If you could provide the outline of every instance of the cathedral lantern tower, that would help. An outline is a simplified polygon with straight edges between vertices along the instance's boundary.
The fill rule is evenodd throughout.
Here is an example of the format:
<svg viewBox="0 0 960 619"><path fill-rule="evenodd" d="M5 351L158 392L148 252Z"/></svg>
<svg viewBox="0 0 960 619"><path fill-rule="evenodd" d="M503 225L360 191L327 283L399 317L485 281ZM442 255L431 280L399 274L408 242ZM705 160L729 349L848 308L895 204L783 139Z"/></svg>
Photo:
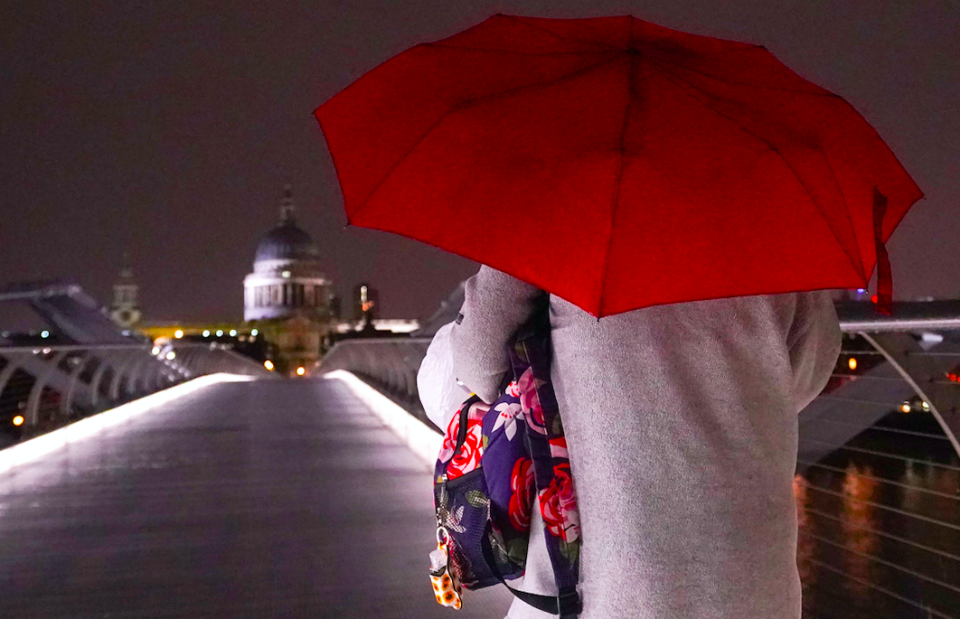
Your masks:
<svg viewBox="0 0 960 619"><path fill-rule="evenodd" d="M120 271L119 275L113 286L113 299L110 309L110 316L113 321L120 326L126 328L132 327L139 322L142 314L138 300L138 286L134 278L133 270L129 263L128 259L125 255L123 266Z"/></svg>

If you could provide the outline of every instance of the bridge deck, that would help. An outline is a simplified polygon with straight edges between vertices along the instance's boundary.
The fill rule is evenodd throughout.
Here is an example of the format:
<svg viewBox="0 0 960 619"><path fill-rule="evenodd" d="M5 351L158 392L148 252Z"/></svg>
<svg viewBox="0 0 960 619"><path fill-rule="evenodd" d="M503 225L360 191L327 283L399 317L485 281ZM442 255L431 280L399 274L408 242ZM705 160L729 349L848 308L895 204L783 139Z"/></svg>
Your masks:
<svg viewBox="0 0 960 619"><path fill-rule="evenodd" d="M392 617L466 619L503 617L510 598L502 589L472 593L459 614L435 604L425 570L433 536L430 477L423 464L338 380L266 381L216 384L0 476L0 618L167 618Z"/></svg>

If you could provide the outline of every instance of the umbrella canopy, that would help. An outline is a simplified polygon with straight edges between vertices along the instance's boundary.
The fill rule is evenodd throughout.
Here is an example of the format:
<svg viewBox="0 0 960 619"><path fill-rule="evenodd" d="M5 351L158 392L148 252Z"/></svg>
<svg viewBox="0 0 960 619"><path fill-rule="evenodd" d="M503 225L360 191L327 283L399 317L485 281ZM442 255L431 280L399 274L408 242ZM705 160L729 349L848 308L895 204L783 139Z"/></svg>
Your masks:
<svg viewBox="0 0 960 619"><path fill-rule="evenodd" d="M683 33L630 17L560 20L497 15L455 36L409 49L369 72L316 110L339 176L349 223L414 238L512 274L601 317L651 305L735 296L833 288L865 288L878 262L881 303L889 312L889 269L883 244L921 192L874 129L842 98L796 75L763 47Z"/></svg>

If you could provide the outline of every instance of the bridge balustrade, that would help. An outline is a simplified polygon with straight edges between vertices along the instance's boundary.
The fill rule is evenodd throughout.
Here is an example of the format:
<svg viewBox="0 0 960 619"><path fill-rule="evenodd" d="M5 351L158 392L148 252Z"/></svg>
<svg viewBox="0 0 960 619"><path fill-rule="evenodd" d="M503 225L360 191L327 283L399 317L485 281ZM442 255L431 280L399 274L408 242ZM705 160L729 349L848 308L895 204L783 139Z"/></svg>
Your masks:
<svg viewBox="0 0 960 619"><path fill-rule="evenodd" d="M221 372L262 377L271 373L258 363L219 344L197 344L185 342L158 346L139 344L65 345L21 347L0 347L0 447L50 431L76 420L202 375Z"/></svg>
<svg viewBox="0 0 960 619"><path fill-rule="evenodd" d="M419 398L416 376L432 338L410 338L371 338L344 340L336 343L321 360L319 367L322 374L338 370L347 370L362 378L399 404L412 415L429 425Z"/></svg>

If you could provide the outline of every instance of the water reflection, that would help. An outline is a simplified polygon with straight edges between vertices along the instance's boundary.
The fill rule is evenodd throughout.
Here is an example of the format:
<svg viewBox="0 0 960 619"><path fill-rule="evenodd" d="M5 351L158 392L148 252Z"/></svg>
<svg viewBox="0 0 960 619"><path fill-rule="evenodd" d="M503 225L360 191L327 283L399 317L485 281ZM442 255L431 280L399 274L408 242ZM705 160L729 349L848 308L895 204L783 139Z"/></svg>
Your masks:
<svg viewBox="0 0 960 619"><path fill-rule="evenodd" d="M816 548L816 541L811 535L816 535L816 524L812 519L807 511L808 493L806 482L799 473L794 479L793 487L795 499L798 507L798 529L807 535L799 535L797 543L797 556L798 568L801 580L804 586L813 586L816 582L817 570L811 568Z"/></svg>
<svg viewBox="0 0 960 619"><path fill-rule="evenodd" d="M876 507L873 502L878 492L879 481L872 477L872 469L868 466L860 467L851 462L846 469L846 475L843 482L843 516L840 522L843 535L840 539L841 544L853 552L843 553L847 563L846 568L848 572L855 579L848 579L847 584L858 603L863 603L871 593L871 588L866 584L875 580L871 574L871 566L876 564L870 558L875 552L879 537L873 530Z"/></svg>
<svg viewBox="0 0 960 619"><path fill-rule="evenodd" d="M946 440L908 436L890 440L889 433L867 432L825 457L794 478L793 488L798 510L798 567L803 586L803 619L899 619L960 618L960 459Z"/></svg>

